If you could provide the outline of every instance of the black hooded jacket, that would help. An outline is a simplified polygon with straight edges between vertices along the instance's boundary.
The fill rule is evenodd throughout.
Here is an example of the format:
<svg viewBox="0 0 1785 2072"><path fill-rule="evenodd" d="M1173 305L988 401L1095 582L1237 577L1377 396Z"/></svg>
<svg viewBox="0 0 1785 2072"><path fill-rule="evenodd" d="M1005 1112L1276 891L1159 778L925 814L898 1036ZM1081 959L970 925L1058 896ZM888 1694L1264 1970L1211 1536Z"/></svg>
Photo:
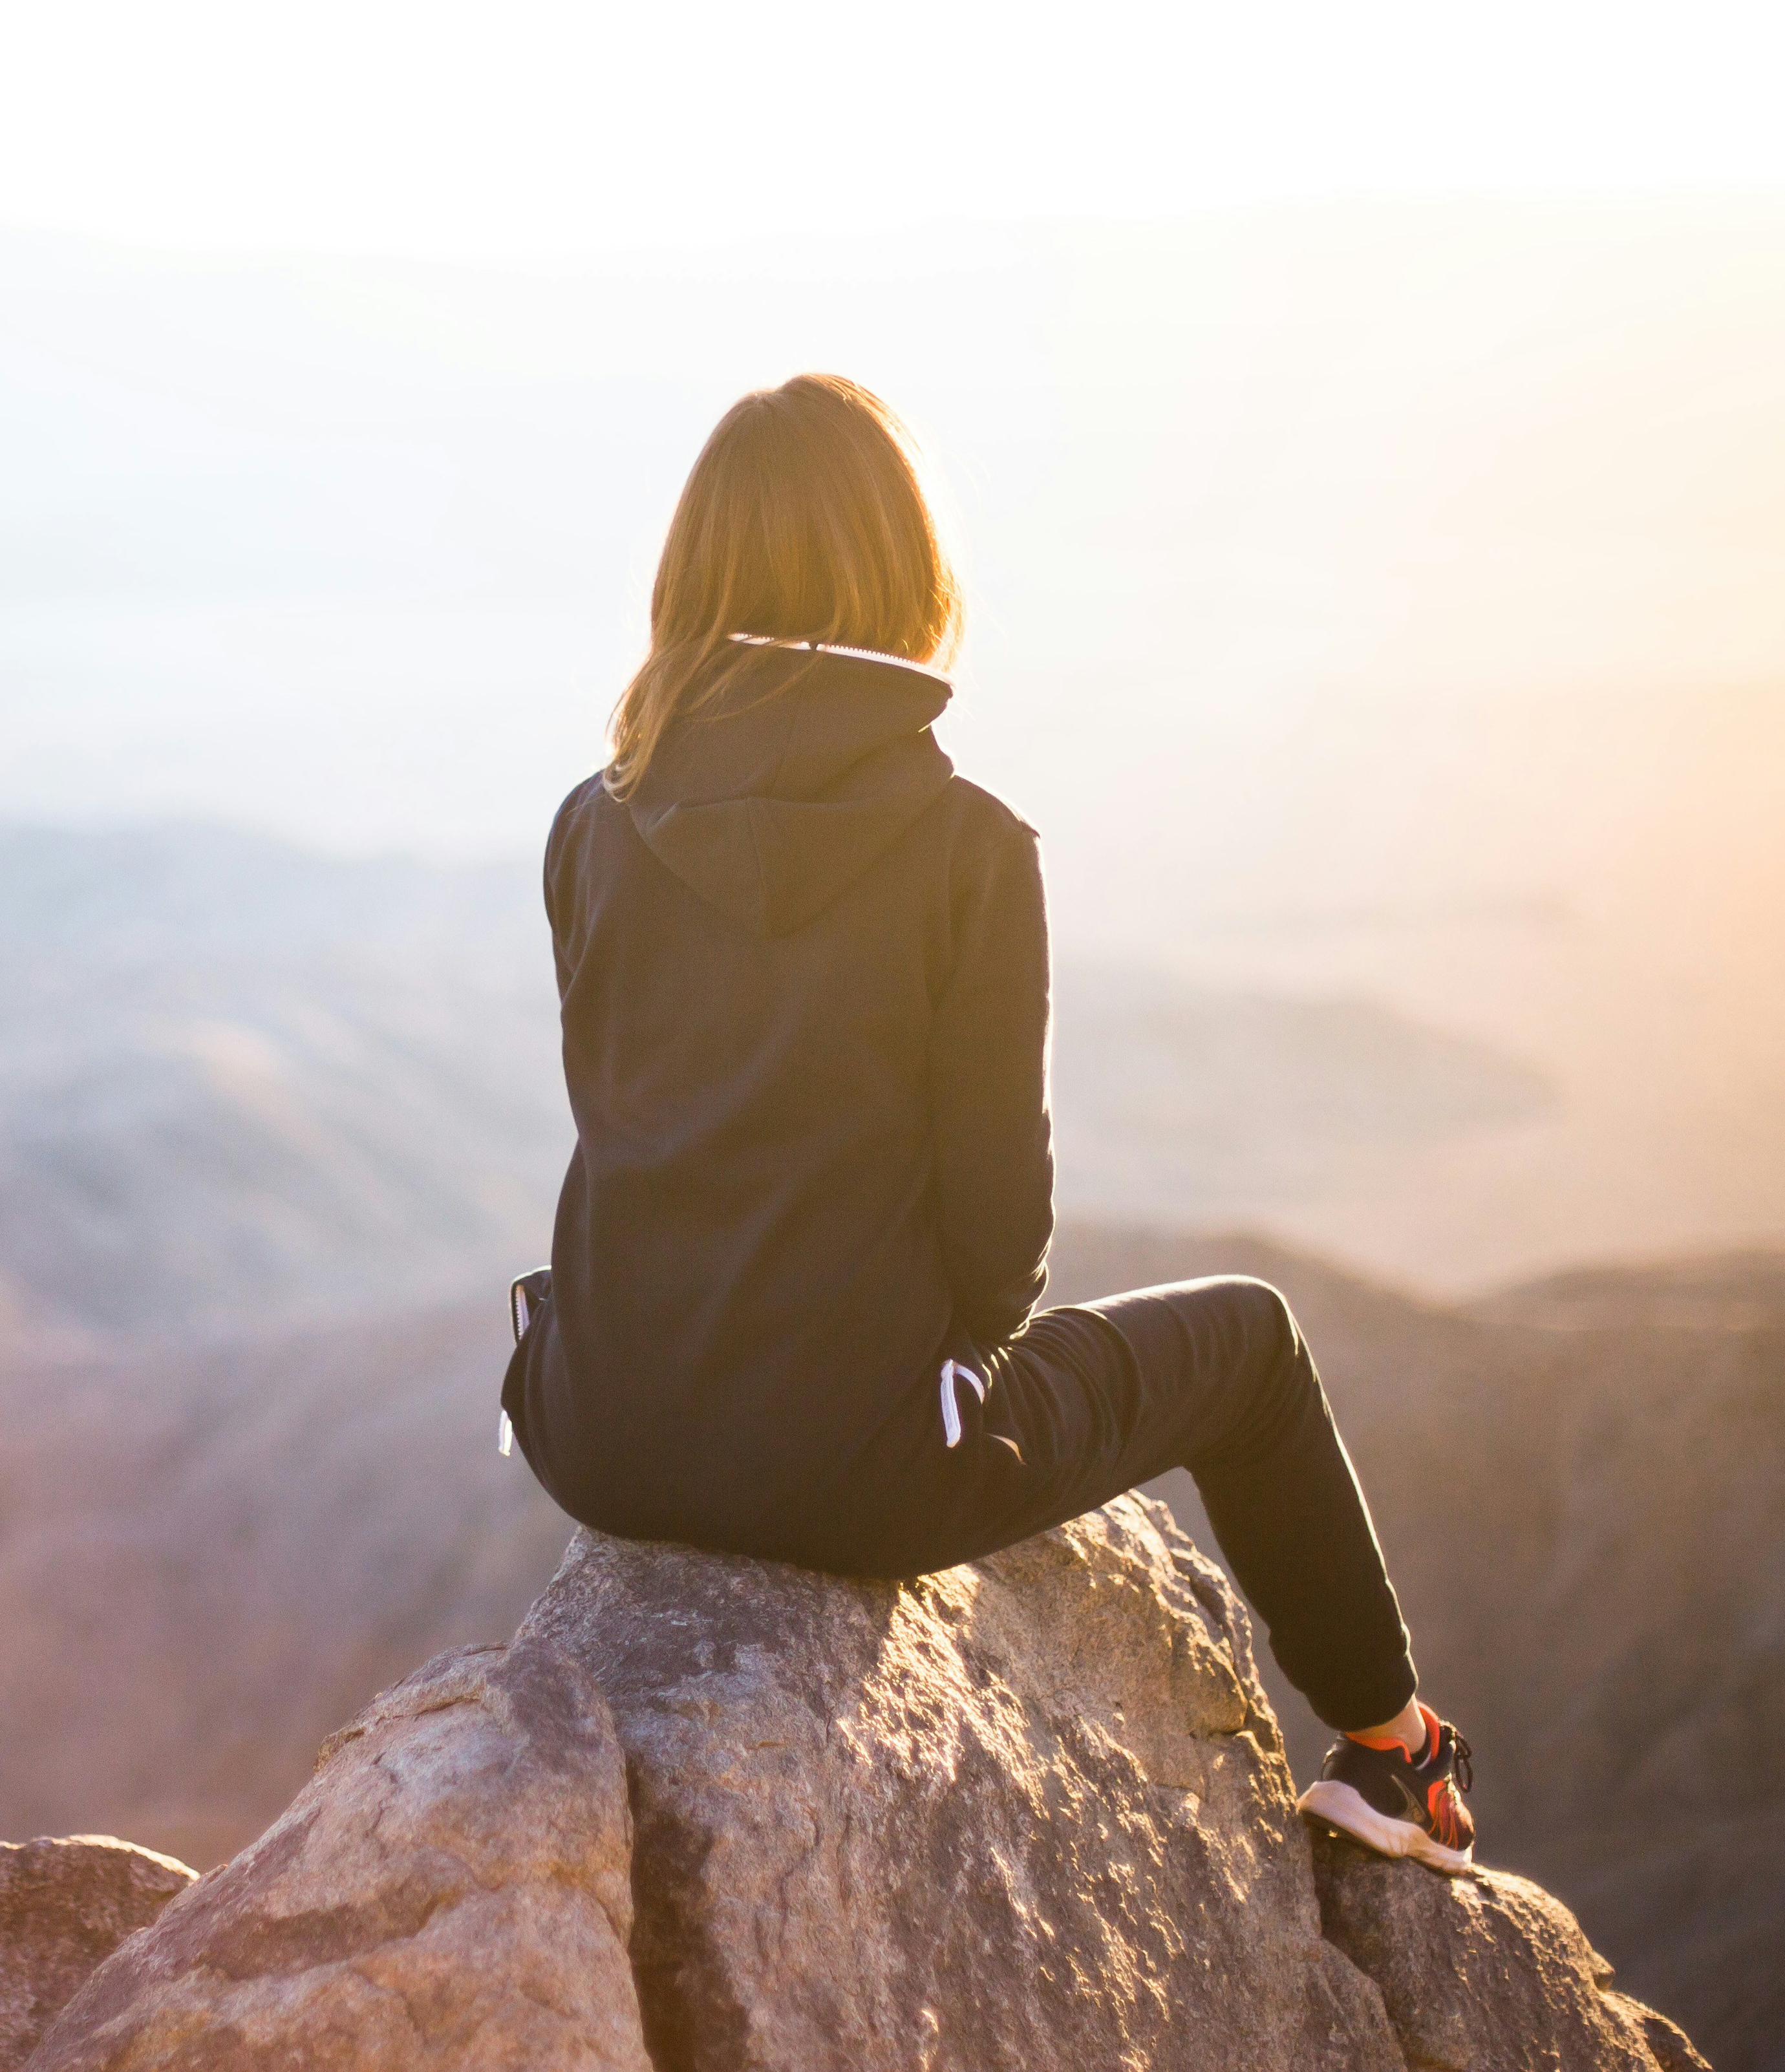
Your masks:
<svg viewBox="0 0 1785 2072"><path fill-rule="evenodd" d="M1037 836L1001 801L957 775L930 730L951 693L931 672L877 658L764 647L710 706L668 732L634 796L618 803L595 776L564 802L548 841L545 883L562 1004L565 1069L578 1138L557 1214L549 1329L529 1332L504 1393L529 1461L567 1510L617 1531L720 1542L776 1504L800 1504L861 1455L914 1388L933 1402L940 1358L1002 1342L1025 1321L1043 1290L1051 1225L1051 1153L1044 1075L1049 1007L1047 931Z"/></svg>

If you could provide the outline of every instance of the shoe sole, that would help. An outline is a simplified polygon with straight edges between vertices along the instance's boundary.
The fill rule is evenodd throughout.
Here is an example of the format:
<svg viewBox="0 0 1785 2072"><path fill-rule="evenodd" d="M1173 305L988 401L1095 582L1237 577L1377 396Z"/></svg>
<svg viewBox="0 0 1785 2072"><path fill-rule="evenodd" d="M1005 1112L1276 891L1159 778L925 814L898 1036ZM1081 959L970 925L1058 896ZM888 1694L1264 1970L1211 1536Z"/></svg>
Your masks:
<svg viewBox="0 0 1785 2072"><path fill-rule="evenodd" d="M1473 1869L1472 1846L1460 1852L1443 1845L1411 1822L1395 1819L1376 1811L1350 1785L1323 1778L1310 1787L1297 1802L1303 1818L1318 1820L1339 1830L1379 1854L1392 1858L1411 1858L1446 1876L1456 1876Z"/></svg>

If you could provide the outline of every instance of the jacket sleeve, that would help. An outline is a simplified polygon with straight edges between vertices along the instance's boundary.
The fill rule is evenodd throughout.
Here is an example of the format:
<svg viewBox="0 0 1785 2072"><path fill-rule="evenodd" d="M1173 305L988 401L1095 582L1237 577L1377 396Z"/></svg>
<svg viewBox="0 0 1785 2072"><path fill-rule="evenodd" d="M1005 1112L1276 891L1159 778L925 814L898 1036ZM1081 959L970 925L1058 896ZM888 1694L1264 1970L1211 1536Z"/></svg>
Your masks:
<svg viewBox="0 0 1785 2072"><path fill-rule="evenodd" d="M586 783L574 789L558 808L548 836L542 865L542 886L545 910L551 935L557 992L561 1003L574 975L574 960L568 941L574 906L574 886L566 882L566 851L574 819L590 788Z"/></svg>
<svg viewBox="0 0 1785 2072"><path fill-rule="evenodd" d="M1038 838L1017 821L956 893L955 959L932 1024L929 1066L935 1185L940 1242L958 1318L977 1343L1006 1339L1026 1320L1046 1285L1046 1256L1053 1228L1051 1128L1048 1108L1049 959L1045 898Z"/></svg>

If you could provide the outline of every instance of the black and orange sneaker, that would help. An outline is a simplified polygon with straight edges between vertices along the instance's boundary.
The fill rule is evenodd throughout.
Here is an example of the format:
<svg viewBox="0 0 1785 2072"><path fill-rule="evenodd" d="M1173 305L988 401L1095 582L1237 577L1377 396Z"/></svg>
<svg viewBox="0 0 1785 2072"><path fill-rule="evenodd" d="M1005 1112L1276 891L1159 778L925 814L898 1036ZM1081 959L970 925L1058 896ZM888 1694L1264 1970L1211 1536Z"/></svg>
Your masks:
<svg viewBox="0 0 1785 2072"><path fill-rule="evenodd" d="M1400 1742L1368 1742L1342 1735L1326 1753L1320 1778L1302 1794L1298 1805L1304 1818L1337 1829L1387 1857L1411 1856L1442 1873L1455 1876L1471 1868L1474 1827L1461 1797L1473 1786L1472 1750L1456 1729L1421 1704L1429 1737L1425 1754L1416 1762Z"/></svg>

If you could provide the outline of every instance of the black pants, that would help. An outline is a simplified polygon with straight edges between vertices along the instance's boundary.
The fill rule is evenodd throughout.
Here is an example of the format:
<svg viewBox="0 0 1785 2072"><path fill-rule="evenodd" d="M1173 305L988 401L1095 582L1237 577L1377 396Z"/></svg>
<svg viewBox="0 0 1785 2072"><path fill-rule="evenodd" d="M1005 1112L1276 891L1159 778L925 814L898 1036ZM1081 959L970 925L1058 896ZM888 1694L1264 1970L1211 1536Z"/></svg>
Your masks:
<svg viewBox="0 0 1785 2072"><path fill-rule="evenodd" d="M524 1452L560 1503L591 1526L640 1536L668 1537L849 1575L909 1578L978 1557L1090 1511L1178 1466L1194 1475L1220 1547L1285 1674L1329 1725L1355 1729L1392 1719L1417 1686L1407 1637L1366 1504L1305 1342L1282 1295L1262 1281L1230 1276L1174 1284L1039 1314L1013 1342L988 1351L960 1348L960 1372L919 1377L871 1441L846 1464L759 1506L743 1477L731 1484L723 1507L680 1504L658 1474L631 1475L624 1507L567 1498L570 1477L550 1472L552 1399L570 1384L554 1343L539 1348L536 1388L508 1393ZM556 1338L549 1304L537 1321Z"/></svg>

